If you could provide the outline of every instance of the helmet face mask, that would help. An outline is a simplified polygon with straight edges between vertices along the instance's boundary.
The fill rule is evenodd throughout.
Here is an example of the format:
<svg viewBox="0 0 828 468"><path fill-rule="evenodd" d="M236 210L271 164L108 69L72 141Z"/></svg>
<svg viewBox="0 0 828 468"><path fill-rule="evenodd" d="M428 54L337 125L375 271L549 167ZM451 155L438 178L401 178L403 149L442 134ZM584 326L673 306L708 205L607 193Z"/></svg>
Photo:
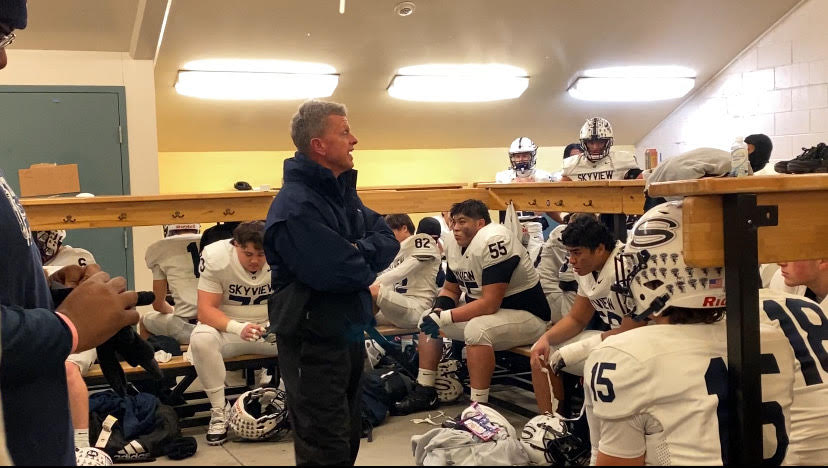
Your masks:
<svg viewBox="0 0 828 468"><path fill-rule="evenodd" d="M528 137L519 137L511 143L509 151L510 166L519 178L527 178L532 176L535 170L536 162L537 145Z"/></svg>
<svg viewBox="0 0 828 468"><path fill-rule="evenodd" d="M593 117L586 121L580 130L579 139L581 143L581 148L584 155L589 161L596 162L609 155L611 147L614 141L612 128L610 124L606 119L599 117ZM589 144L596 141L604 144L597 150L590 151Z"/></svg>

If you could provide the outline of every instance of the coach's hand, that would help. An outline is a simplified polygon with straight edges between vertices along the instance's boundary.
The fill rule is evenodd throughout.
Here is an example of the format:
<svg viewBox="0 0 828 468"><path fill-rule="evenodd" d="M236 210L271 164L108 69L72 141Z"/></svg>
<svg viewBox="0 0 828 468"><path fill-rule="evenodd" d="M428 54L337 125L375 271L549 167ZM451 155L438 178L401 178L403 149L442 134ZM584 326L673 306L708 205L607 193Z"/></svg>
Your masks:
<svg viewBox="0 0 828 468"><path fill-rule="evenodd" d="M63 314L71 320L77 330L78 338L78 344L75 352L81 352L95 347L103 343L112 336L120 329L138 323L139 315L135 308L137 300L137 293L133 291L126 291L126 280L122 277L111 278L107 273L99 271L84 280L77 279L81 283L65 298L56 311Z"/></svg>

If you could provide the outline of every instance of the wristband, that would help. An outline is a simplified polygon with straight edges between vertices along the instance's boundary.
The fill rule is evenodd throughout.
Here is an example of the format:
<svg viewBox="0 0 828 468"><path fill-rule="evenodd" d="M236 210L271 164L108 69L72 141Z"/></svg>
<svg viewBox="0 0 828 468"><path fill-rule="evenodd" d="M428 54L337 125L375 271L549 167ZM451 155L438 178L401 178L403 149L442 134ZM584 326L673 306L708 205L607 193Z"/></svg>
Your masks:
<svg viewBox="0 0 828 468"><path fill-rule="evenodd" d="M228 333L232 333L237 335L241 337L242 333L244 329L250 322L246 322L242 323L235 320L230 320L226 326L226 330Z"/></svg>

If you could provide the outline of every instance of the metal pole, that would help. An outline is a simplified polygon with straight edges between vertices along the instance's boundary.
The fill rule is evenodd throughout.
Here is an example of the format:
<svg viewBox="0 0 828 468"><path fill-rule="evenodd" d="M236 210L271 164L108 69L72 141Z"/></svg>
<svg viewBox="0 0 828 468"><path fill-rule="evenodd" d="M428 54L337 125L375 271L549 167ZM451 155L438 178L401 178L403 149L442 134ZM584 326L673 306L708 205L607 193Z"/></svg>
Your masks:
<svg viewBox="0 0 828 468"><path fill-rule="evenodd" d="M759 466L762 460L761 382L758 291L760 287L757 253L758 249L757 227L777 224L776 207L757 207L755 194L723 194L723 210L725 281L727 308L728 383L728 447L723 449L726 464L736 465Z"/></svg>

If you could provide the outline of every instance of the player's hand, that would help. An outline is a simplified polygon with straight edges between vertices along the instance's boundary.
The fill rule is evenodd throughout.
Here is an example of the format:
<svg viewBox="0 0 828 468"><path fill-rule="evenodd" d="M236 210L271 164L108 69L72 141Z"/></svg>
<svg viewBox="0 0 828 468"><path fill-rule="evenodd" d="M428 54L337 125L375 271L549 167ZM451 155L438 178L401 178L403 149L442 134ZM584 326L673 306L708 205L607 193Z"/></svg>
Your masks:
<svg viewBox="0 0 828 468"><path fill-rule="evenodd" d="M530 359L530 364L533 369L541 369L545 367L550 353L550 345L545 335L536 341L531 348Z"/></svg>
<svg viewBox="0 0 828 468"><path fill-rule="evenodd" d="M85 281L95 274L101 271L100 265L95 264L91 264L82 267L77 265L71 265L65 266L56 272L52 274L49 278L50 281L55 281L62 284L67 287L73 288Z"/></svg>
<svg viewBox="0 0 828 468"><path fill-rule="evenodd" d="M95 347L103 343L123 327L135 324L139 321L139 315L135 308L137 301L137 293L133 291L126 291L126 280L122 277L111 278L107 273L99 271L82 281L64 300L56 310L68 317L76 328L78 336L78 344L75 352L81 352Z"/></svg>
<svg viewBox="0 0 828 468"><path fill-rule="evenodd" d="M434 338L438 338L440 328L453 322L451 313L451 309L446 310L442 310L438 308L434 308L425 312L421 318L418 327L422 332Z"/></svg>
<svg viewBox="0 0 828 468"><path fill-rule="evenodd" d="M250 341L255 341L262 337L264 334L265 329L261 326L257 324L248 323L242 331L240 335L243 340Z"/></svg>
<svg viewBox="0 0 828 468"><path fill-rule="evenodd" d="M377 282L369 286L369 291L371 295L374 300L375 303L378 297L380 286Z"/></svg>

